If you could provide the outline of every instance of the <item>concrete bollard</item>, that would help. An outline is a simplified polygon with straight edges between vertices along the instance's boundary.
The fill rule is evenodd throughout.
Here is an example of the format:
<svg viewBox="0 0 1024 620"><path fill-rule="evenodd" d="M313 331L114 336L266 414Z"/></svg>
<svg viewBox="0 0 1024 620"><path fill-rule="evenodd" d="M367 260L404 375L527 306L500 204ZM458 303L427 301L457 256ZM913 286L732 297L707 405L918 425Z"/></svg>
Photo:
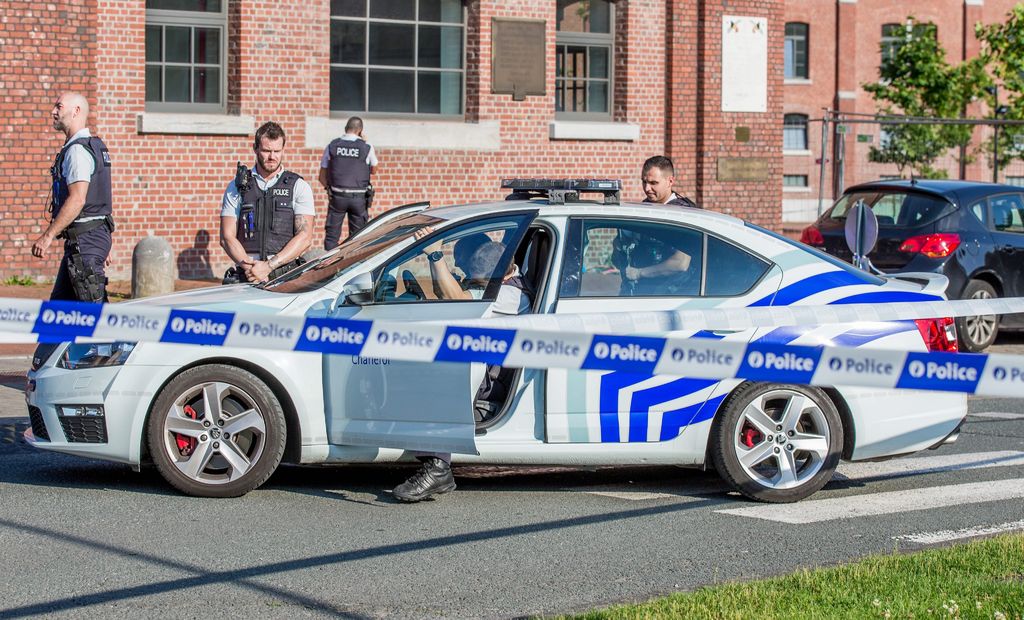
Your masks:
<svg viewBox="0 0 1024 620"><path fill-rule="evenodd" d="M174 289L174 273L175 269L172 250L168 241L160 237L148 236L139 241L133 250L132 265L132 298L139 298L172 293Z"/></svg>

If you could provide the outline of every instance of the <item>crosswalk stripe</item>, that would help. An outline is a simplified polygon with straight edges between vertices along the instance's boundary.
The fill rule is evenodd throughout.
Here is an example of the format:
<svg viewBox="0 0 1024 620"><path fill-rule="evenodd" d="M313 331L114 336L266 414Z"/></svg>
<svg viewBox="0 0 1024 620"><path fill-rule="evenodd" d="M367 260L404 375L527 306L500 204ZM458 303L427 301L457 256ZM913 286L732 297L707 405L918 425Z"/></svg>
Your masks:
<svg viewBox="0 0 1024 620"><path fill-rule="evenodd" d="M807 500L793 504L760 505L715 511L724 514L792 524L802 524L915 511L968 504L1024 498L1024 478L931 487L817 500Z"/></svg>
<svg viewBox="0 0 1024 620"><path fill-rule="evenodd" d="M990 452L952 454L921 457L899 458L881 462L841 463L835 479L847 479L851 480L868 479L984 468L1024 465L1024 452L1016 451L996 451Z"/></svg>
<svg viewBox="0 0 1024 620"><path fill-rule="evenodd" d="M947 542L1020 530L1024 530L1024 520L1016 521L993 526L964 528L957 530L945 530L933 532L925 532L906 535L894 536L893 540L901 540L924 545L938 544Z"/></svg>
<svg viewBox="0 0 1024 620"><path fill-rule="evenodd" d="M1024 414L1019 413L997 412L975 412L968 415L972 417L977 417L1012 420L1013 419L1024 419Z"/></svg>

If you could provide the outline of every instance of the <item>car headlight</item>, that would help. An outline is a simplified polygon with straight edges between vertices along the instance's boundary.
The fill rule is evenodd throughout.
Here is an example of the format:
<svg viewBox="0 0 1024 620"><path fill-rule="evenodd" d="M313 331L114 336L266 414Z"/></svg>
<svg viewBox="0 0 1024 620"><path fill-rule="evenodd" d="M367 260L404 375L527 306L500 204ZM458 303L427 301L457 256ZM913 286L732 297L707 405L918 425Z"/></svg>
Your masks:
<svg viewBox="0 0 1024 620"><path fill-rule="evenodd" d="M123 365L136 346L134 342L119 342L72 343L64 350L57 364L58 367L66 369L83 369Z"/></svg>

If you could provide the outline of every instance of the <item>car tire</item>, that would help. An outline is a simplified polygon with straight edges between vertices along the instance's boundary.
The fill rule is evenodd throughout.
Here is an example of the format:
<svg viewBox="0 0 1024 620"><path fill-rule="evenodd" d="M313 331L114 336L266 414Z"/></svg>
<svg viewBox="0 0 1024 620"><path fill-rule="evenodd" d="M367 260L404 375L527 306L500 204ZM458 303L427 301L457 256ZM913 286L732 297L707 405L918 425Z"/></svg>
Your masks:
<svg viewBox="0 0 1024 620"><path fill-rule="evenodd" d="M160 473L172 486L186 494L203 497L238 497L262 485L274 472L282 459L286 438L286 423L282 407L272 390L259 378L251 372L226 364L209 364L188 369L175 377L160 391L151 408L147 425L147 439L149 452Z"/></svg>
<svg viewBox="0 0 1024 620"><path fill-rule="evenodd" d="M966 352L979 352L990 346L995 340L998 333L999 319L997 315L959 317L955 319L960 350ZM960 299L992 299L998 297L997 291L988 283L982 280L973 279L968 282L962 294Z"/></svg>
<svg viewBox="0 0 1024 620"><path fill-rule="evenodd" d="M772 503L786 503L798 501L816 492L831 479L839 463L843 444L843 431L841 418L834 404L823 391L815 387L764 383L744 383L727 397L713 423L709 445L711 461L718 473L739 492L754 500Z"/></svg>

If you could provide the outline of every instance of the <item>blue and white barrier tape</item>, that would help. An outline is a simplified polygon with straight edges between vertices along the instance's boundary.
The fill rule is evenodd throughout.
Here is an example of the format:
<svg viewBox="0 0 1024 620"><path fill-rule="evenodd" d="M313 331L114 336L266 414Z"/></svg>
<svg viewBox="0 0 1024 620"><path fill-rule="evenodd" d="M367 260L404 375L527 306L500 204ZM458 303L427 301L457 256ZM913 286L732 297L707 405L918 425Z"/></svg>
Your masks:
<svg viewBox="0 0 1024 620"><path fill-rule="evenodd" d="M623 371L717 379L735 378L790 383L919 389L1017 397L1024 395L1024 356L911 352L879 349L799 346L732 342L698 338L616 335L413 322L352 320L200 311L151 307L140 304L94 304L16 300L0 300L0 331L37 334L41 340L58 341L86 338L315 352L414 361L479 362L526 368L556 368Z"/></svg>

